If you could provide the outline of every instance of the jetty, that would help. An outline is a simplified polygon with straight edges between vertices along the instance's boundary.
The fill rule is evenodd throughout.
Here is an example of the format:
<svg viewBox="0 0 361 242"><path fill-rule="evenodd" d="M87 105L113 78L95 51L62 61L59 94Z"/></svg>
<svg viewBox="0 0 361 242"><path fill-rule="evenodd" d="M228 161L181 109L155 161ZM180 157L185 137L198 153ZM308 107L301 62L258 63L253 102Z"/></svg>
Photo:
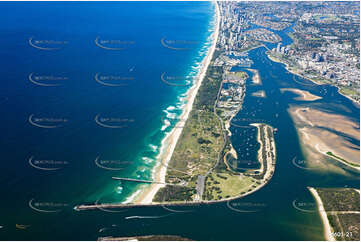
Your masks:
<svg viewBox="0 0 361 242"><path fill-rule="evenodd" d="M159 184L170 185L172 184L168 184L161 182L160 182L149 180L138 179L132 178L128 178L116 177L112 177L112 179L117 180L121 180L135 182L144 183Z"/></svg>
<svg viewBox="0 0 361 242"><path fill-rule="evenodd" d="M155 184L159 184L173 186L185 186L188 184L184 181L181 181L183 182L177 184L161 182L149 180L140 179L132 178L115 177L112 177L112 179L116 180L120 180L134 182L142 183Z"/></svg>

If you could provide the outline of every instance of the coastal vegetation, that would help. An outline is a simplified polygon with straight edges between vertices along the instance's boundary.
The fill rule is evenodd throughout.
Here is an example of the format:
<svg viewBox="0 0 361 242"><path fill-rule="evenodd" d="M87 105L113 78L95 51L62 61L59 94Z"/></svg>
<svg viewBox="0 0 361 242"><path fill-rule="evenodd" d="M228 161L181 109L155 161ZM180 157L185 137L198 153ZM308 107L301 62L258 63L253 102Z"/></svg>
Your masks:
<svg viewBox="0 0 361 242"><path fill-rule="evenodd" d="M227 68L213 65L214 61L218 56L219 52L215 52L211 63L207 70L206 76L201 85L194 102L193 107L183 129L174 151L167 167L166 180L167 185L159 190L153 199L153 202L212 201L228 199L242 196L254 191L265 184L273 174L275 161L275 147L272 127L265 124L252 124L258 128L258 141L260 145L258 159L261 169L237 169L237 165L238 159L230 138L232 134L229 130L231 120L241 108L246 89L244 81L250 77L244 71L232 72ZM257 84L261 81L257 71L253 70L253 74L257 76ZM180 184L184 186L175 186L169 184Z"/></svg>
<svg viewBox="0 0 361 242"><path fill-rule="evenodd" d="M325 153L328 155L332 157L342 161L352 166L356 167L360 167L360 165L358 164L353 163L346 160L338 156L336 156L336 155L329 151L330 152Z"/></svg>
<svg viewBox="0 0 361 242"><path fill-rule="evenodd" d="M354 189L350 188L316 188L317 193L322 201L323 208L327 215L327 218L331 227L332 235L336 240L343 241L359 241L360 237L360 194L359 190Z"/></svg>
<svg viewBox="0 0 361 242"><path fill-rule="evenodd" d="M357 190L350 188L318 188L316 189L322 200L324 204L324 207L326 211L360 211L360 194Z"/></svg>
<svg viewBox="0 0 361 242"><path fill-rule="evenodd" d="M178 141L168 166L166 177L166 182L171 183L176 182L180 180L185 181L187 188L183 188L183 192L178 192L179 187L168 185L158 191L153 200L154 202L175 201L188 201L195 200L198 175L205 175L216 163L224 143L221 124L219 119L213 113L214 104L216 100L219 88L222 81L223 69L220 67L210 65L207 70L207 73L198 92L191 112L186 122L181 135ZM218 55L215 52L214 56Z"/></svg>

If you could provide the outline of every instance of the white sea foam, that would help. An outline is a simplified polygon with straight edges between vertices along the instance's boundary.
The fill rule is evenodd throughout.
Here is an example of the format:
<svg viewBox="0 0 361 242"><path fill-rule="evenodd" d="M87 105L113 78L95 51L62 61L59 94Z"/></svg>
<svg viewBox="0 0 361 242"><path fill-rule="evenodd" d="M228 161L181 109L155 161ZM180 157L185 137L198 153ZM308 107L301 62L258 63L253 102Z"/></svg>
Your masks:
<svg viewBox="0 0 361 242"><path fill-rule="evenodd" d="M156 152L158 148L158 146L151 144L149 144L149 147L153 150L151 151Z"/></svg>
<svg viewBox="0 0 361 242"><path fill-rule="evenodd" d="M147 157L142 157L142 160L147 164L149 164L153 162L154 160L154 159Z"/></svg>
<svg viewBox="0 0 361 242"><path fill-rule="evenodd" d="M167 111L168 110L164 110L165 114L166 112L166 117L169 119L175 119L177 115L176 113L172 113Z"/></svg>
<svg viewBox="0 0 361 242"><path fill-rule="evenodd" d="M166 110L171 111L176 109L177 108L173 106L169 106Z"/></svg>
<svg viewBox="0 0 361 242"><path fill-rule="evenodd" d="M121 194L123 190L123 187L122 186L118 186L116 189L116 193Z"/></svg>
<svg viewBox="0 0 361 242"><path fill-rule="evenodd" d="M161 131L165 131L164 130L171 125L170 121L166 119L164 120L163 121L164 125L162 126Z"/></svg>
<svg viewBox="0 0 361 242"><path fill-rule="evenodd" d="M133 201L139 194L139 193L143 190L139 189L138 190L130 195L123 203L129 203Z"/></svg>
<svg viewBox="0 0 361 242"><path fill-rule="evenodd" d="M183 109L185 107L186 103L187 102L179 102L178 101L177 106L179 109Z"/></svg>

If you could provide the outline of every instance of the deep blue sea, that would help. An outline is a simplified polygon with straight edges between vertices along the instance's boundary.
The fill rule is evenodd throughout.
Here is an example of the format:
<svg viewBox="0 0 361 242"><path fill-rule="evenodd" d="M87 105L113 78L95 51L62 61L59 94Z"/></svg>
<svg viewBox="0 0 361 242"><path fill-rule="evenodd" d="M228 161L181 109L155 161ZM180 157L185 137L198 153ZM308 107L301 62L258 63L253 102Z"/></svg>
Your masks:
<svg viewBox="0 0 361 242"><path fill-rule="evenodd" d="M1 233L7 228L15 229L15 224L36 225L43 224L29 207L45 211L72 210L73 206L80 203L124 202L139 189L134 183L115 181L110 178L114 176L150 179L162 141L175 124L184 107L186 92L191 86L210 45L215 22L215 6L209 2L114 2L28 3L0 3L0 38L1 86L0 90L1 124L1 160L0 191L3 197L0 202L0 218Z"/></svg>

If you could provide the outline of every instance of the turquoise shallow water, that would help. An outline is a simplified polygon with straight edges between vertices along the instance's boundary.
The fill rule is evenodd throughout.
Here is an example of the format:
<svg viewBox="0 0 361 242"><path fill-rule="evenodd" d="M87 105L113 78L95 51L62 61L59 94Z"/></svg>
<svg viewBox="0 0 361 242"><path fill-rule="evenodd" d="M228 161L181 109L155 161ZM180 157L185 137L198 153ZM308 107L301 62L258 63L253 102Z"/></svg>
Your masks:
<svg viewBox="0 0 361 242"><path fill-rule="evenodd" d="M322 225L317 212L303 212L294 208L294 202L308 202L312 211L313 200L306 188L310 186L339 187L359 187L359 175L346 169L344 175L316 170L304 170L293 165L292 158L303 159L296 131L287 112L288 105L301 103L293 100L292 94L281 94L279 89L287 87L301 88L324 98L309 104L333 113L343 114L359 123L360 110L346 98L338 94L336 88L326 85L319 86L309 85L308 81L288 73L281 64L268 60L264 48L252 50L249 55L254 63L251 67L259 70L263 86L252 86L249 79L243 108L235 118L249 122L261 119L278 129L276 136L277 162L275 174L269 184L254 194L230 203L233 207L255 212L239 213L229 208L226 203L199 207L171 208L189 212L171 212L161 207L103 211L99 210L76 212L71 207L80 203L123 201L135 188L129 184L110 181L110 177L116 175L139 176L148 179L152 166L151 159L155 157L164 133L172 128L172 122L168 128L164 119L176 118L180 111L173 109L180 105L178 98L188 87L164 85L160 77L162 73L170 73L167 80L178 83L201 58L199 52L206 42L214 11L210 3L181 3L174 5L167 3L112 3L109 9L109 3L72 3L72 5L41 3L37 7L27 8L27 4L3 4L1 19L13 24L2 25L1 52L7 59L2 60L3 85L0 104L5 113L1 122L2 140L1 182L0 191L4 195L0 201L0 239L25 240L94 240L101 236L125 236L159 234L179 235L196 240L322 240ZM44 52L28 46L27 40L32 36L38 40L49 38L69 41L59 52ZM33 85L27 78L30 73L37 75L55 75L68 77L61 85L54 88ZM63 126L55 129L43 129L29 124L28 120L32 113L35 123L43 125L52 125L40 118L67 118ZM126 88L100 85L93 79L96 73L103 75L103 81L117 84L128 80ZM93 45L97 35L109 48L128 47L122 52L108 51ZM243 142L242 129L235 126L232 128L234 144ZM161 38L177 48L196 47L190 50L174 51L161 45ZM31 156L34 164L48 168L61 167L62 169L51 171L35 169L28 163ZM261 99L248 94L261 89L265 90L267 98ZM277 31L282 36L284 45L291 43L286 33L292 30ZM127 128L105 128L97 124L94 119L99 113L98 120L102 124ZM123 170L108 170L99 168L95 163L97 156L100 165L110 168L126 168ZM26 230L17 228L14 224L31 225ZM55 167L54 163L42 164L41 160L59 161ZM42 209L49 212L37 212L29 206ZM30 10L38 14L28 15ZM92 27L83 27L92 22ZM15 23L15 16L21 19ZM60 25L59 18L65 19Z"/></svg>

